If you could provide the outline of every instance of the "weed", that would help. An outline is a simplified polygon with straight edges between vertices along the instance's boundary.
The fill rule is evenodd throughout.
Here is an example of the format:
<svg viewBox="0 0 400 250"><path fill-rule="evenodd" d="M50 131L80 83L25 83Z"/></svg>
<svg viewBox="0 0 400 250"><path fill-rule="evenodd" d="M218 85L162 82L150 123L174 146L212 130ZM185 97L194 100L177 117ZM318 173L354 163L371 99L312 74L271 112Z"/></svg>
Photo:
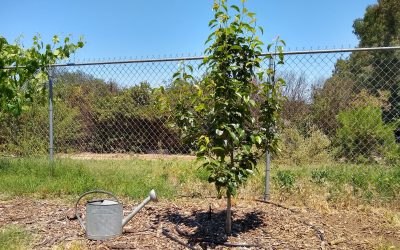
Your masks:
<svg viewBox="0 0 400 250"><path fill-rule="evenodd" d="M327 180L329 173L327 170L323 169L316 169L311 172L311 178L313 182L319 184L323 184Z"/></svg>
<svg viewBox="0 0 400 250"><path fill-rule="evenodd" d="M281 189L289 190L293 188L295 183L295 175L289 170L279 170L276 175L276 176L273 177L273 179Z"/></svg>

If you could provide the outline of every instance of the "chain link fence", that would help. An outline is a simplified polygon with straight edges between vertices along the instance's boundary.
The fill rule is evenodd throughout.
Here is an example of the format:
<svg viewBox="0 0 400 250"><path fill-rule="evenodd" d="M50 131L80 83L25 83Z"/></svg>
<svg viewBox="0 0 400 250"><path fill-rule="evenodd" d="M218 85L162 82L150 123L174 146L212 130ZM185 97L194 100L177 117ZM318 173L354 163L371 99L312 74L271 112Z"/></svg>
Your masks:
<svg viewBox="0 0 400 250"><path fill-rule="evenodd" d="M313 164L330 161L340 162L392 164L400 161L400 48L371 48L362 49L285 52L285 64L276 66L276 75L286 80L286 87L282 90L287 99L284 106L281 134L281 153L272 157L277 161L296 164ZM190 154L190 147L182 142L178 133L169 120L171 113L160 106L158 87L163 86L167 97L173 100L190 90L173 85L172 76L182 64L193 66L195 78L200 79L206 74L204 69L198 67L203 60L199 58L152 59L117 62L101 62L66 64L52 67L54 118L54 149L56 154L91 153ZM49 103L47 99L34 104L30 110L17 118L7 117L0 122L0 152L4 155L34 155L49 154ZM268 67L269 61L262 66Z"/></svg>

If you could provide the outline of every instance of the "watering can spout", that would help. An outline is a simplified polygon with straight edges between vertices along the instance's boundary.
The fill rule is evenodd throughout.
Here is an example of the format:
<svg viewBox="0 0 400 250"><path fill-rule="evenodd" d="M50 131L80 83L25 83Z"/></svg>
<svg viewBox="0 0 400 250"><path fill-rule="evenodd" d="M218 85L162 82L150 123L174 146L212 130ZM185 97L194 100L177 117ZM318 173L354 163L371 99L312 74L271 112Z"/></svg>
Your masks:
<svg viewBox="0 0 400 250"><path fill-rule="evenodd" d="M153 190L151 190L148 197L141 203L128 215L122 220L122 227L123 227L139 212L148 202L153 201L157 201L157 197L155 191Z"/></svg>

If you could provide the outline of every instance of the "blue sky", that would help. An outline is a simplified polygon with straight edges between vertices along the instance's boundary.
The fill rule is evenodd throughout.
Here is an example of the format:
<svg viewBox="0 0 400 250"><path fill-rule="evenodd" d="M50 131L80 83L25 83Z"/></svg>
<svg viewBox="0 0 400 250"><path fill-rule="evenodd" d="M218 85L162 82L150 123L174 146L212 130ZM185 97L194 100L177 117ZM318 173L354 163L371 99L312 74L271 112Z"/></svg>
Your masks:
<svg viewBox="0 0 400 250"><path fill-rule="evenodd" d="M212 9L213 0L97 0L70 0L66 1L54 0L21 0L11 1L1 0L0 15L0 34L11 41L22 34L24 44L29 47L32 36L38 33L42 35L44 41L49 43L53 34L65 35L72 34L77 40L82 34L86 42L85 47L74 56L78 59L103 59L170 56L183 55L200 55L205 50L204 42L209 34L208 23L213 14ZM263 26L265 31L262 39L266 44L278 35L286 41L288 49L296 49L354 47L359 43L352 31L353 20L363 16L366 7L377 2L376 0L304 0L300 1L292 0L248 0L247 7L250 11L256 12L259 25ZM238 1L231 0L230 4Z"/></svg>

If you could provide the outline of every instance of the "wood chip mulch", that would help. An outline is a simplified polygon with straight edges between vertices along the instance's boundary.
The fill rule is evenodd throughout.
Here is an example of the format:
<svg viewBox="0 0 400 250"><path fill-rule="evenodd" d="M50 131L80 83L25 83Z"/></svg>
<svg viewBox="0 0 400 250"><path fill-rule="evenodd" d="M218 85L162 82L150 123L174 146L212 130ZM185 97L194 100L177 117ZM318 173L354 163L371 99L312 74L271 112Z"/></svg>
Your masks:
<svg viewBox="0 0 400 250"><path fill-rule="evenodd" d="M344 210L324 213L305 208L288 208L282 205L251 200L238 200L233 208L233 234L227 237L224 232L225 217L223 200L209 199L196 199L182 198L175 201L161 201L157 203L150 203L131 220L124 229L123 235L115 238L103 241L96 241L85 239L84 233L74 215L73 205L68 204L64 201L35 199L31 198L13 198L0 201L0 228L12 224L21 226L34 235L34 241L29 248L36 249L49 249L59 246L67 248L77 244L84 249L213 249L224 249L228 248L241 249L368 249L375 248L382 242L396 246L400 246L400 228L392 224L382 215L354 210ZM127 214L134 206L124 204L124 210ZM85 209L82 204L81 210Z"/></svg>

